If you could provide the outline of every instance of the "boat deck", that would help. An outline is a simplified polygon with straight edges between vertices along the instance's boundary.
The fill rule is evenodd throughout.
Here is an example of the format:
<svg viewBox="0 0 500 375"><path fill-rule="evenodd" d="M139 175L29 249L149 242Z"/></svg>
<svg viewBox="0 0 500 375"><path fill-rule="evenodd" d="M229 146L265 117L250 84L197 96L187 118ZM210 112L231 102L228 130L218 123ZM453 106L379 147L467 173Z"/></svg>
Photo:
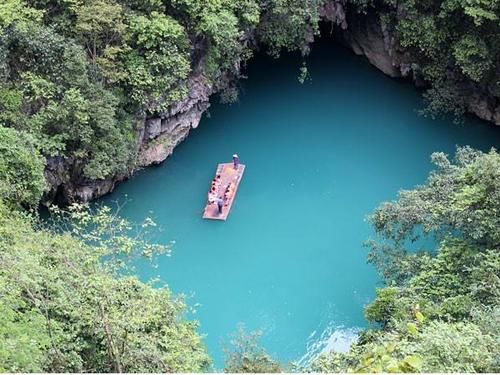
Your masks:
<svg viewBox="0 0 500 375"><path fill-rule="evenodd" d="M207 201L203 214L204 219L222 220L225 221L228 216L237 193L239 185L245 169L245 165L239 164L238 169L234 169L233 163L222 163L218 165L215 176L220 175L220 183L217 188L215 194L218 198L220 196L224 197L225 192L230 183L234 183L233 192L224 203L224 207L219 215L217 204L211 204Z"/></svg>

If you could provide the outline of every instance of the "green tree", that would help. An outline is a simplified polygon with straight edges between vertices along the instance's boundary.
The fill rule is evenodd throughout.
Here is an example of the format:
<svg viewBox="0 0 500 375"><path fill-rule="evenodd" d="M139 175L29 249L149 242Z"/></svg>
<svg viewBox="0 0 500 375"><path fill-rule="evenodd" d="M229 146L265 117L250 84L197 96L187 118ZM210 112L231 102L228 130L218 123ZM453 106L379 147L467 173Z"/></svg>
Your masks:
<svg viewBox="0 0 500 375"><path fill-rule="evenodd" d="M98 57L106 53L106 49L112 48L115 45L119 45L125 28L124 20L124 11L122 5L111 0L94 0L84 2L73 8L76 15L76 21L74 30L79 39L81 39L85 47L94 67L98 64Z"/></svg>
<svg viewBox="0 0 500 375"><path fill-rule="evenodd" d="M265 14L264 21L258 29L258 34L261 41L268 46L270 54L278 57L282 50L292 51L299 49L303 54L307 54L309 50L309 44L313 42L314 36L319 34L320 8L324 3L324 0L271 0L264 6Z"/></svg>
<svg viewBox="0 0 500 375"><path fill-rule="evenodd" d="M153 11L150 16L139 15L130 17L127 29L127 38L130 48L123 58L124 69L127 73L124 77L125 86L134 102L142 106L150 113L162 112L171 104L184 98L187 93L185 81L191 71L189 55L190 43L184 28L172 17Z"/></svg>
<svg viewBox="0 0 500 375"><path fill-rule="evenodd" d="M413 190L400 191L398 201L383 203L371 217L374 229L384 240L383 244L371 242L372 250L370 258L388 278L398 276L396 261L407 254L405 247L409 242L413 242L424 236L432 235L438 241L449 235L459 234L459 238L472 246L484 249L497 248L500 244L500 218L498 214L500 206L497 196L500 191L500 156L495 150L485 153L467 147L458 149L453 163L442 153L433 153L432 159L437 168L429 177L427 183ZM394 264L396 268L390 268L393 276L383 271Z"/></svg>
<svg viewBox="0 0 500 375"><path fill-rule="evenodd" d="M39 10L33 8L28 6L23 0L4 0L0 5L0 32L15 22L18 26L23 27L27 23L35 22L36 23L40 22L43 16L43 11Z"/></svg>
<svg viewBox="0 0 500 375"><path fill-rule="evenodd" d="M84 206L73 206L56 221L58 225L52 229L41 228L28 216L10 211L0 202L0 295L8 297L0 301L0 310L5 313L0 316L0 337L7 346L1 346L0 353L2 371L85 372L194 372L206 370L210 362L201 338L196 332L197 323L184 320L185 305L182 300L173 296L166 287L155 287L150 283L141 282L123 267L127 259L142 255L150 257L164 247L148 245L145 231L155 223L146 219L137 235L130 235L132 226L103 207L93 214ZM66 217L72 220L67 230L63 231Z"/></svg>
<svg viewBox="0 0 500 375"><path fill-rule="evenodd" d="M45 162L34 146L34 141L28 134L0 126L0 199L15 205L33 205L37 204L46 187L45 179L43 174Z"/></svg>
<svg viewBox="0 0 500 375"><path fill-rule="evenodd" d="M397 38L398 45L412 61L413 74L426 81L430 86L425 95L427 106L424 113L434 116L444 113L450 113L460 116L466 109L466 97L472 91L488 96L499 97L497 60L500 55L500 45L497 41L500 30L499 16L500 12L500 2L496 0L442 0L424 1L404 0L396 2L387 0L381 2L357 0L354 3L366 11L366 6L371 5L383 24L384 28Z"/></svg>
<svg viewBox="0 0 500 375"><path fill-rule="evenodd" d="M105 87L101 81L90 74L89 64L83 49L70 40L60 36L52 29L35 25L31 25L23 30L12 26L2 37L5 54L0 55L3 60L4 71L5 83L0 86L0 96L7 99L3 105L5 112L0 118L6 126L12 127L32 134L40 151L47 156L61 156L77 159L79 173L84 172L85 177L101 179L119 174L127 174L135 160L135 133L133 127L132 116L121 109L122 104L121 95Z"/></svg>
<svg viewBox="0 0 500 375"><path fill-rule="evenodd" d="M21 296L21 292L15 285L7 285L7 279L0 277L0 292L2 297L0 301L0 340L2 344L0 347L0 371L5 372L9 371L14 372L42 372L44 367L45 351L48 350L50 339L48 334L43 316L24 302Z"/></svg>
<svg viewBox="0 0 500 375"><path fill-rule="evenodd" d="M246 61L252 54L248 44L249 40L249 35L259 23L261 10L256 0L239 0L235 1L223 0L213 0L203 3L193 0L174 0L172 3L174 7L186 15L185 22L188 28L193 30L197 38L204 44L207 51L205 65L211 78L215 81L224 72L238 74L238 69L241 63Z"/></svg>
<svg viewBox="0 0 500 375"><path fill-rule="evenodd" d="M282 366L267 353L264 348L259 345L259 339L262 334L261 332L256 332L246 333L241 325L237 332L231 339L231 348L225 348L225 365L224 372L233 373L277 373L282 372Z"/></svg>
<svg viewBox="0 0 500 375"><path fill-rule="evenodd" d="M422 332L418 340L412 349L420 353L425 357L422 371L427 372L488 372L494 369L493 365L495 357L494 348L494 342L492 337L482 332L476 325L469 323L449 323L434 321L429 324Z"/></svg>
<svg viewBox="0 0 500 375"><path fill-rule="evenodd" d="M426 183L414 189L400 192L398 201L382 203L372 217L372 223L379 236L379 242L371 241L372 251L369 259L378 267L388 286L377 290L375 300L367 306L365 313L368 320L380 325L363 333L348 353L331 353L323 355L312 364L312 369L324 371L389 372L496 372L499 368L499 354L498 308L500 304L500 257L498 235L499 208L497 198L500 192L500 176L498 172L500 156L495 150L485 153L467 148L459 148L453 163L442 153L433 154L433 160L437 167L430 175ZM422 235L433 236L437 248L417 255L406 248Z"/></svg>

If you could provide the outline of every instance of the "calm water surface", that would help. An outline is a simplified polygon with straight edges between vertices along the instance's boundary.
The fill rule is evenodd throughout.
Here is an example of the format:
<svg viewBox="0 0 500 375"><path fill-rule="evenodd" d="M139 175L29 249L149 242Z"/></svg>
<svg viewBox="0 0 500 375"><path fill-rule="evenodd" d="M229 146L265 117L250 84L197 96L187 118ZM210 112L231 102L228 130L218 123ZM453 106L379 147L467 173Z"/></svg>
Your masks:
<svg viewBox="0 0 500 375"><path fill-rule="evenodd" d="M264 346L282 361L300 360L325 347L344 349L358 328L366 327L362 307L373 298L378 279L373 267L366 264L366 251L361 244L373 234L364 218L382 201L394 199L399 189L410 188L423 181L431 168L429 155L434 151L453 153L456 145L468 144L483 149L500 145L500 128L469 119L464 125L455 125L449 120L434 121L420 117L415 111L421 106L420 96L411 85L389 79L362 59L328 42L315 45L308 62L312 80L301 86L297 79L301 58L289 56L276 61L264 56L257 57L249 66L239 103L230 106L215 104L200 125L163 165L142 171L100 202L107 203L128 201L121 214L134 222L152 215L164 230L156 238L161 242L176 241L172 256L160 258L158 269L141 262L137 266L141 279L160 276L174 292L186 294L190 306L196 311L190 314L200 321L200 330L218 369L223 365L222 343L243 322L248 330L262 329ZM228 161L236 151L247 168L227 223L201 220L208 186L218 162Z"/></svg>

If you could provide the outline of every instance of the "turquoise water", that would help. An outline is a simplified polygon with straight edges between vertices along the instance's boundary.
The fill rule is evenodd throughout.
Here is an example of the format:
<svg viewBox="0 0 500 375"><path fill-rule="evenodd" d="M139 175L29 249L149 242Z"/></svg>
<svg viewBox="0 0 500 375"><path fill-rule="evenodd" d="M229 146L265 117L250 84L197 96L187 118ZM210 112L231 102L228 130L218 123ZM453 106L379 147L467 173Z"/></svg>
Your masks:
<svg viewBox="0 0 500 375"><path fill-rule="evenodd" d="M456 145L468 144L483 149L500 145L500 129L473 119L456 126L449 120L434 121L420 117L415 111L421 106L420 94L409 84L389 79L360 58L341 48L324 41L315 45L308 61L312 79L302 86L297 79L301 58L291 55L276 61L260 55L249 66L239 102L231 106L215 104L200 125L163 165L142 171L100 202L129 201L120 213L135 222L152 215L164 230L156 238L163 242L176 241L171 257L161 257L158 269L141 262L137 270L143 279L159 275L177 293L186 293L188 302L196 311L190 314L200 321L200 330L218 369L222 366L222 343L243 322L248 330L262 329L265 347L282 361L305 360L313 353L325 347L343 349L358 329L366 326L362 307L373 298L378 279L373 267L366 264L366 251L361 244L373 234L364 218L383 200L395 199L398 189L410 188L423 181L431 168L429 155L436 150L453 153ZM247 168L227 223L201 220L208 186L218 162L228 161L236 151Z"/></svg>

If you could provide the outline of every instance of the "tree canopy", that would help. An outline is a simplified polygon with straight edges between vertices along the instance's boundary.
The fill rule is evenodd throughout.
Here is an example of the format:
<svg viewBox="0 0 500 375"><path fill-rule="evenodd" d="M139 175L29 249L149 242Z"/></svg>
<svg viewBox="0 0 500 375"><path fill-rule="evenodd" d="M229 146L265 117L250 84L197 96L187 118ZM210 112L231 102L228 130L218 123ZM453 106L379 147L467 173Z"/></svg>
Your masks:
<svg viewBox="0 0 500 375"><path fill-rule="evenodd" d="M0 127L0 199L13 205L37 205L46 187L45 179L43 173L45 162L37 150L33 140L30 135L13 129Z"/></svg>
<svg viewBox="0 0 500 375"><path fill-rule="evenodd" d="M210 361L200 336L196 332L197 324L183 317L185 306L183 300L173 296L167 288L142 282L127 272L122 263L128 256L149 255L160 249L147 244L143 235L130 237L131 224L110 214L109 208L102 208L93 214L83 206L73 206L59 219L62 224L65 216L71 219L70 229L62 232L60 226L49 229L40 228L34 219L24 214L10 211L4 204L0 204L0 296L0 342L0 370L10 372L197 372L208 369ZM153 224L147 219L140 228L147 228Z"/></svg>
<svg viewBox="0 0 500 375"><path fill-rule="evenodd" d="M500 308L500 262L498 234L500 179L499 171L500 155L494 150L484 153L467 148L459 148L454 162L441 152L432 155L437 168L425 184L413 190L401 191L397 201L384 203L372 214L371 221L380 238L377 242L370 242L371 250L369 260L376 265L388 285L377 290L375 300L367 306L365 313L367 319L380 327L365 331L348 354L334 353L322 356L313 365L314 369L323 371L398 372L498 372L500 353L498 323ZM407 247L422 235L433 235L437 248L416 252Z"/></svg>
<svg viewBox="0 0 500 375"><path fill-rule="evenodd" d="M185 304L165 287L142 282L125 269L129 257L150 256L162 249L130 235L131 225L102 209L92 213L78 204L59 214L74 222L67 228L45 228L22 208L37 206L46 188L44 173L47 158L57 158L69 164L71 178L90 181L126 175L137 166L137 140L146 118L168 115L173 106L188 98L188 83L194 74L218 90L240 77L240 68L260 45L274 57L287 50L308 54L310 44L318 33L324 0L29 0L3 0L0 5L0 265L0 371L52 372L57 371L102 372L195 372L207 369L210 363L195 322L184 320ZM451 371L456 372L499 371L500 223L500 157L496 150L485 153L462 147L452 161L441 152L431 156L437 167L423 186L401 192L398 201L383 203L370 218L378 239L369 241L369 261L376 266L386 281L365 313L373 328L364 332L348 354L330 353L316 360L311 369L326 371ZM496 106L500 97L500 0L347 0L341 2L348 11L376 17L410 65L412 74L426 83L427 113L465 112L467 95L474 91L486 94ZM256 336L242 334L228 357L227 371L281 371L281 366L256 344ZM422 238L431 238L420 252L409 249ZM307 67L303 64L299 80L307 79ZM225 98L235 99L235 91L227 90Z"/></svg>
<svg viewBox="0 0 500 375"><path fill-rule="evenodd" d="M460 116L466 109L465 97L475 90L496 98L500 97L499 74L498 62L500 55L500 44L498 38L500 31L500 1L494 0L434 0L426 1L404 0L395 2L391 0L353 0L353 2L364 9L369 8L376 13L385 29L390 31L398 40L398 45L410 61L413 73L416 77L423 78L430 86L424 96L427 102L427 106L424 112L434 116L444 113L453 113Z"/></svg>
<svg viewBox="0 0 500 375"><path fill-rule="evenodd" d="M275 57L283 51L300 51L307 55L311 43L318 34L322 8L327 0L212 0L203 2L188 0L159 1L111 0L66 1L52 0L6 0L0 6L0 125L31 133L39 152L45 157L63 156L74 168L74 174L87 179L100 179L127 175L137 165L136 142L144 117L161 115L188 96L187 80L193 72L202 73L206 82L223 91L222 99L235 100L237 93L229 82L240 77L240 68L260 45ZM500 97L498 61L500 55L499 26L500 2L488 0L474 1L438 0L427 1L349 0L344 5L348 12L372 12L379 18L384 30L389 30L411 63L411 71L430 85L425 94L428 104L425 111L433 115L444 112L463 113L466 105L464 90L478 90L494 98ZM307 76L307 69L303 67L300 80Z"/></svg>

